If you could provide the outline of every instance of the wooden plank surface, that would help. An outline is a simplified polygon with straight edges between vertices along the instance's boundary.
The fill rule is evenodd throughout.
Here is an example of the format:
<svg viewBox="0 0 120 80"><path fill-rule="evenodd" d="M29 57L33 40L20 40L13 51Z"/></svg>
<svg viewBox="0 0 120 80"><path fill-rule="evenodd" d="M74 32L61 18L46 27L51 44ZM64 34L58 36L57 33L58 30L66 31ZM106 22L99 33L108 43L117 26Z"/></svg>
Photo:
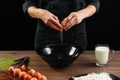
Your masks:
<svg viewBox="0 0 120 80"><path fill-rule="evenodd" d="M31 68L35 69L35 70L40 72L46 76L48 80L67 80L71 77L76 75L88 73L95 72L106 72L111 73L115 75L120 77L120 51L115 51L115 54L113 60L107 65L103 67L97 67L95 64L95 58L94 53L95 55L94 51L86 51L81 54L70 66L60 69L55 69L51 67L45 62L41 59L39 55L36 55L38 54L34 51L0 51L0 57L7 57L14 58L19 57L25 55L29 55L31 57L30 62L28 67ZM112 55L112 54L111 52L110 55L110 59Z"/></svg>

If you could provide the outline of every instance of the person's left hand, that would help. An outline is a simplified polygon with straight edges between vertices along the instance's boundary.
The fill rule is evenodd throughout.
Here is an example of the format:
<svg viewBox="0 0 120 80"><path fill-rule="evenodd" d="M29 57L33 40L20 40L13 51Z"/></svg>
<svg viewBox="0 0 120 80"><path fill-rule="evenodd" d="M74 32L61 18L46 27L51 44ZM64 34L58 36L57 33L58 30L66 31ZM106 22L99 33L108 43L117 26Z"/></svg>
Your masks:
<svg viewBox="0 0 120 80"><path fill-rule="evenodd" d="M64 19L63 20L61 23L64 28L65 31L69 30L71 27L75 25L80 23L83 19L83 17L81 13L77 12L74 12L70 13L70 15Z"/></svg>

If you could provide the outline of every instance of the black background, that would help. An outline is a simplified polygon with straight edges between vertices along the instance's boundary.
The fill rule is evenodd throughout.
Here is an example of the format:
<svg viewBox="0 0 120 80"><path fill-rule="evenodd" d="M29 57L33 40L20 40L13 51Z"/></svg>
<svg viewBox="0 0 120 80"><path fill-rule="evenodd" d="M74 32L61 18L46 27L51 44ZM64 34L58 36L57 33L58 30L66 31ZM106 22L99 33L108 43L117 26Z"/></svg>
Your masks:
<svg viewBox="0 0 120 80"><path fill-rule="evenodd" d="M34 41L36 26L36 20L29 18L23 13L22 9L22 5L24 1L25 0L2 0L0 7L0 50L34 50ZM120 6L120 2L119 0L115 0L115 2L112 1L114 0L101 0L101 4L100 11L93 16L88 19L87 20L87 26L88 46L87 50L93 50L96 43L97 44L109 44L111 48L116 49L114 50L119 50L120 48L120 40L119 36L120 32L119 30L120 24Z"/></svg>

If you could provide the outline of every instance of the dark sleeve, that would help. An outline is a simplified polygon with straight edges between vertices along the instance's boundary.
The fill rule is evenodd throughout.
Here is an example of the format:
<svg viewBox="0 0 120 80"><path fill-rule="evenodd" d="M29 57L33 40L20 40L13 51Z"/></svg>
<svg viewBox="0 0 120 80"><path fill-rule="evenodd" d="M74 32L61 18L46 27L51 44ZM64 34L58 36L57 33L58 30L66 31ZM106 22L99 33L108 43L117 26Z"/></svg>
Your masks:
<svg viewBox="0 0 120 80"><path fill-rule="evenodd" d="M100 1L98 0L85 0L88 6L90 4L95 6L97 11L99 11L100 5Z"/></svg>
<svg viewBox="0 0 120 80"><path fill-rule="evenodd" d="M40 7L39 6L41 0L25 0L25 1L22 6L23 10L23 12L27 15L28 15L27 10L30 6Z"/></svg>

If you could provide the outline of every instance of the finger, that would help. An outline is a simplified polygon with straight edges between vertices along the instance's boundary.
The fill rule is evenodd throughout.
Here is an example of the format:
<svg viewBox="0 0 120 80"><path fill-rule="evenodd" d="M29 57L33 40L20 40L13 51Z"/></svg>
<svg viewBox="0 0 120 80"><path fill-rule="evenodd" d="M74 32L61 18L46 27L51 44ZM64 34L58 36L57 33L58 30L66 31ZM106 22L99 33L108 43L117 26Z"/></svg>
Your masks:
<svg viewBox="0 0 120 80"><path fill-rule="evenodd" d="M70 27L74 24L75 20L75 18L73 16L70 20L70 17L64 28L65 31L69 29L70 29Z"/></svg>
<svg viewBox="0 0 120 80"><path fill-rule="evenodd" d="M61 23L61 24L64 28L67 22L67 18L65 18Z"/></svg>
<svg viewBox="0 0 120 80"><path fill-rule="evenodd" d="M64 30L67 31L68 30L76 24L73 24L71 25L70 26L65 28Z"/></svg>
<svg viewBox="0 0 120 80"><path fill-rule="evenodd" d="M57 21L54 19L50 19L50 20L54 25L60 29L63 29L62 25Z"/></svg>
<svg viewBox="0 0 120 80"><path fill-rule="evenodd" d="M67 17L68 21L72 19L73 18L73 14L72 16L71 14Z"/></svg>
<svg viewBox="0 0 120 80"><path fill-rule="evenodd" d="M73 19L72 23L68 24L68 27L65 27L64 30L67 31L68 30L76 24L76 20Z"/></svg>
<svg viewBox="0 0 120 80"><path fill-rule="evenodd" d="M58 18L59 17L53 16L54 19L58 21L56 22L60 22Z"/></svg>
<svg viewBox="0 0 120 80"><path fill-rule="evenodd" d="M68 17L64 19L64 27L68 27L67 26L66 24L72 19L72 15L69 15Z"/></svg>
<svg viewBox="0 0 120 80"><path fill-rule="evenodd" d="M72 25L76 23L76 19L77 18L73 17L67 22L69 23L66 23L66 27L70 27Z"/></svg>
<svg viewBox="0 0 120 80"><path fill-rule="evenodd" d="M54 24L54 23L49 20L48 23L49 26L53 29L60 31L63 31L55 25Z"/></svg>
<svg viewBox="0 0 120 80"><path fill-rule="evenodd" d="M71 13L68 17L64 18L64 20L60 23L64 26L65 26L67 22L68 24L69 21L72 17Z"/></svg>

